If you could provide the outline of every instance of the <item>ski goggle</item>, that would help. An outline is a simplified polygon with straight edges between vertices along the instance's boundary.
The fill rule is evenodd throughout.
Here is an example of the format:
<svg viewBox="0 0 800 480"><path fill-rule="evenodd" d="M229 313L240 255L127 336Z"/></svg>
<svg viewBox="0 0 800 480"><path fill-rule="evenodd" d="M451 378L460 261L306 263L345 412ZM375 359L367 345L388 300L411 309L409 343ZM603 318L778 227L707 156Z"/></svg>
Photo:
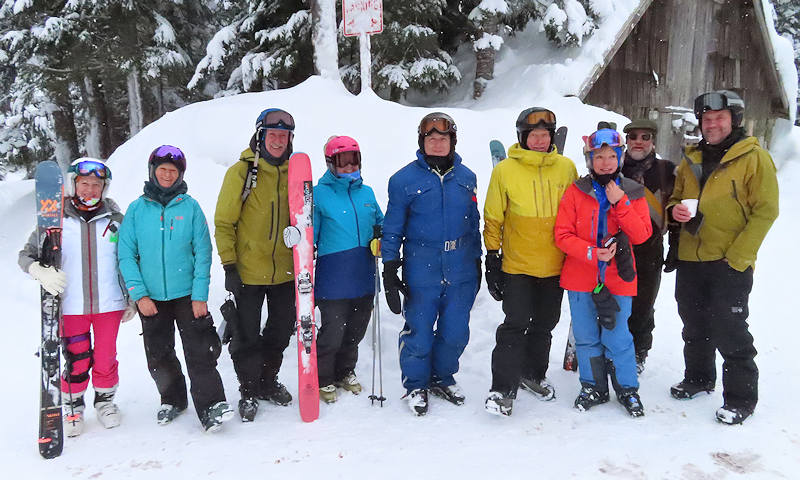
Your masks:
<svg viewBox="0 0 800 480"><path fill-rule="evenodd" d="M344 152L341 152L334 155L333 154L332 161L337 169L343 168L349 166L353 166L360 167L361 163L361 159L360 152L356 151L348 151Z"/></svg>
<svg viewBox="0 0 800 480"><path fill-rule="evenodd" d="M697 117L700 117L705 111L715 111L727 109L732 106L738 106L744 108L744 104L741 100L733 99L729 103L729 98L721 92L707 92L697 97L694 102L694 112Z"/></svg>
<svg viewBox="0 0 800 480"><path fill-rule="evenodd" d="M452 120L442 117L431 117L423 120L420 125L418 133L421 135L426 136L435 131L441 134L450 134L456 132L456 125Z"/></svg>
<svg viewBox="0 0 800 480"><path fill-rule="evenodd" d="M541 111L535 111L530 113L526 116L525 120L528 125L534 126L540 123L543 123L547 125L556 125L556 118L554 113L548 110L543 110Z"/></svg>
<svg viewBox="0 0 800 480"><path fill-rule="evenodd" d="M186 171L186 160L184 154L179 148L169 145L162 145L152 152L149 161L150 164L169 162L174 164L180 171Z"/></svg>
<svg viewBox="0 0 800 480"><path fill-rule="evenodd" d="M295 123L293 117L287 112L277 109L273 109L261 114L258 120L259 129L268 129L273 128L293 131L295 127Z"/></svg>
<svg viewBox="0 0 800 480"><path fill-rule="evenodd" d="M101 179L111 179L111 172L105 164L96 161L86 160L87 161L82 161L70 166L70 172L76 173L79 176L86 176L93 175Z"/></svg>
<svg viewBox="0 0 800 480"><path fill-rule="evenodd" d="M618 147L623 145L621 137L617 131L609 129L602 129L593 133L588 139L589 145L588 145L591 150L596 150L602 148L603 145L607 145L611 147Z"/></svg>
<svg viewBox="0 0 800 480"><path fill-rule="evenodd" d="M643 141L648 141L652 138L652 134L648 133L637 134L635 133L630 133L626 135L629 140L635 140L639 139Z"/></svg>

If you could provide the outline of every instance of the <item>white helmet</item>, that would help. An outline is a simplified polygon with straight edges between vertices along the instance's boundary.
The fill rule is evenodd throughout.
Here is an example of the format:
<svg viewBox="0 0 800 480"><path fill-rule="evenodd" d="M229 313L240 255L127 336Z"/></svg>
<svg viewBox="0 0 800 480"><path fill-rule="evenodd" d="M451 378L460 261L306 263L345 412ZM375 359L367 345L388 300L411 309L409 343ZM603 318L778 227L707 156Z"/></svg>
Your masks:
<svg viewBox="0 0 800 480"><path fill-rule="evenodd" d="M81 157L72 162L67 172L67 180L65 183L65 197L73 197L75 194L75 184L77 177L93 175L98 178L104 180L104 187L101 196L101 200L104 200L112 177L110 168L106 165L104 160L90 157Z"/></svg>

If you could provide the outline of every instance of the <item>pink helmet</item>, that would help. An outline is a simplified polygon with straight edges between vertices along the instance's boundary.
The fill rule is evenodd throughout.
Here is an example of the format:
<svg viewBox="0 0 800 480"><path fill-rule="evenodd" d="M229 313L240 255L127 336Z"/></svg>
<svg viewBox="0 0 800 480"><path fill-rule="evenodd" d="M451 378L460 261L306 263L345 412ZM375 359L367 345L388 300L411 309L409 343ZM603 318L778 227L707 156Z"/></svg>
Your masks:
<svg viewBox="0 0 800 480"><path fill-rule="evenodd" d="M326 143L324 150L327 168L335 175L337 175L337 169L349 164L356 164L359 170L361 169L361 158L359 145L353 138L346 136L332 136Z"/></svg>

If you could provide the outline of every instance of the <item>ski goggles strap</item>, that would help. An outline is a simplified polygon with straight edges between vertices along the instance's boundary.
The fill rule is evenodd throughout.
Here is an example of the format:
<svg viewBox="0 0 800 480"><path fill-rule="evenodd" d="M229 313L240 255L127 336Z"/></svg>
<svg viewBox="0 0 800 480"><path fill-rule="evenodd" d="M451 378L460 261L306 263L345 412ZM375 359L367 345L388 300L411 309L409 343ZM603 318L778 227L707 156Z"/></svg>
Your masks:
<svg viewBox="0 0 800 480"><path fill-rule="evenodd" d="M594 150L601 149L603 145L607 145L611 147L618 147L623 145L621 136L617 131L610 129L602 129L593 133L589 138L589 149Z"/></svg>
<svg viewBox="0 0 800 480"><path fill-rule="evenodd" d="M85 160L70 166L70 172L77 174L79 176L86 176L93 175L101 179L111 179L111 173L107 166L100 162L92 160Z"/></svg>
<svg viewBox="0 0 800 480"><path fill-rule="evenodd" d="M456 125L452 120L442 117L431 117L423 120L419 127L419 133L425 137L435 131L442 134L456 133Z"/></svg>

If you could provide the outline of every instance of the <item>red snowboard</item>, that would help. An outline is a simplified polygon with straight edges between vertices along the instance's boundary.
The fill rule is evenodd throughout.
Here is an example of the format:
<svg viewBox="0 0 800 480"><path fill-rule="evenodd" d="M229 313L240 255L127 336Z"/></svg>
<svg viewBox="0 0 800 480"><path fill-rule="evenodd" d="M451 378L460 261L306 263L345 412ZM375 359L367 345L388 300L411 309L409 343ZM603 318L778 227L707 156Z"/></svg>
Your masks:
<svg viewBox="0 0 800 480"><path fill-rule="evenodd" d="M300 413L302 421L311 422L319 418L319 392L316 351L316 328L314 318L314 298L313 293L314 277L313 254L313 189L311 163L308 155L303 153L295 153L289 158L288 175L288 188L290 224L298 228L301 234L300 242L293 247L294 270L295 276L299 383L298 393Z"/></svg>

